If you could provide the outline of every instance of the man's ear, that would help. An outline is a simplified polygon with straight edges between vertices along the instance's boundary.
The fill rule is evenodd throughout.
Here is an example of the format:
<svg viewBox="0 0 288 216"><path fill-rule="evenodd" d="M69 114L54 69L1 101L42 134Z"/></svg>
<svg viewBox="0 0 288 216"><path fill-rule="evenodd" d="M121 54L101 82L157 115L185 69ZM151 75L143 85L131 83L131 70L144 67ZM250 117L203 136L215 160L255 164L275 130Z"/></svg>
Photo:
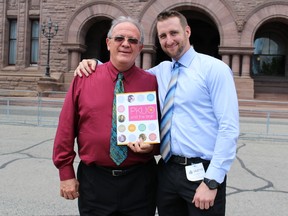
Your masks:
<svg viewBox="0 0 288 216"><path fill-rule="evenodd" d="M185 29L186 34L189 38L191 35L191 30L190 26L186 26Z"/></svg>
<svg viewBox="0 0 288 216"><path fill-rule="evenodd" d="M107 38L106 39L107 50L110 51L110 40L111 39Z"/></svg>

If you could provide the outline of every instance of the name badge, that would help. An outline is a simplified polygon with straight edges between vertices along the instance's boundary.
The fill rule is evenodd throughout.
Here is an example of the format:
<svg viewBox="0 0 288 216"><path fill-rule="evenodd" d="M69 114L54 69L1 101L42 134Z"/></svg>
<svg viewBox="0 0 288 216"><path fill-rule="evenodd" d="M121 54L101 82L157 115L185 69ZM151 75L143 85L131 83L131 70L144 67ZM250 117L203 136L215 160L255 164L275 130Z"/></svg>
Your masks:
<svg viewBox="0 0 288 216"><path fill-rule="evenodd" d="M204 179L205 173L204 167L202 163L196 163L198 164L194 164L187 166L185 166L186 174L187 179L190 181L199 181Z"/></svg>

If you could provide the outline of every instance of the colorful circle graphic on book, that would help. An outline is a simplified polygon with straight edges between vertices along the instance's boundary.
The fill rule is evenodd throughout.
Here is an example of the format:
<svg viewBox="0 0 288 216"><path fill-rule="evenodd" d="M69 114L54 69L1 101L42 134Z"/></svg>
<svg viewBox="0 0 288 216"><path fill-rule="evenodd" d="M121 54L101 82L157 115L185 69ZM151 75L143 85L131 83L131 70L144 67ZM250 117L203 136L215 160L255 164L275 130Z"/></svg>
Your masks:
<svg viewBox="0 0 288 216"><path fill-rule="evenodd" d="M145 131L146 129L146 125L144 124L140 124L138 127L139 130L141 131Z"/></svg>
<svg viewBox="0 0 288 216"><path fill-rule="evenodd" d="M158 136L154 133L150 133L152 134L149 134L149 138L151 141L155 141L157 137Z"/></svg>
<svg viewBox="0 0 288 216"><path fill-rule="evenodd" d="M144 95L140 94L137 96L137 100L140 102L144 101L145 98Z"/></svg>
<svg viewBox="0 0 288 216"><path fill-rule="evenodd" d="M118 141L121 142L125 142L126 140L126 136L122 134L123 135L119 135L118 137Z"/></svg>
<svg viewBox="0 0 288 216"><path fill-rule="evenodd" d="M118 121L122 123L123 122L125 121L125 116L123 115L119 115L118 117Z"/></svg>
<svg viewBox="0 0 288 216"><path fill-rule="evenodd" d="M119 125L118 128L119 133L120 132L124 132L126 129L125 125Z"/></svg>
<svg viewBox="0 0 288 216"><path fill-rule="evenodd" d="M128 142L135 142L137 137L133 134L130 134L128 137Z"/></svg>
<svg viewBox="0 0 288 216"><path fill-rule="evenodd" d="M148 94L147 96L147 100L150 101L154 101L155 98L153 94Z"/></svg>
<svg viewBox="0 0 288 216"><path fill-rule="evenodd" d="M148 125L148 129L151 131L155 131L157 127L155 123L152 123Z"/></svg>
<svg viewBox="0 0 288 216"><path fill-rule="evenodd" d="M153 106L149 106L148 108L148 112L153 113L155 112L155 108Z"/></svg>
<svg viewBox="0 0 288 216"><path fill-rule="evenodd" d="M122 95L121 95L117 97L117 102L119 103L123 103L125 101L125 97Z"/></svg>
<svg viewBox="0 0 288 216"><path fill-rule="evenodd" d="M128 102L132 103L133 101L134 103L135 99L134 95L128 95Z"/></svg>
<svg viewBox="0 0 288 216"><path fill-rule="evenodd" d="M136 125L134 124L130 124L128 127L128 129L130 132L134 132L136 129Z"/></svg>
<svg viewBox="0 0 288 216"><path fill-rule="evenodd" d="M120 112L121 113L125 111L125 106L123 105L119 105L117 109L119 113Z"/></svg>
<svg viewBox="0 0 288 216"><path fill-rule="evenodd" d="M147 138L145 134L143 133L142 132L139 136L140 139L141 137L144 142Z"/></svg>

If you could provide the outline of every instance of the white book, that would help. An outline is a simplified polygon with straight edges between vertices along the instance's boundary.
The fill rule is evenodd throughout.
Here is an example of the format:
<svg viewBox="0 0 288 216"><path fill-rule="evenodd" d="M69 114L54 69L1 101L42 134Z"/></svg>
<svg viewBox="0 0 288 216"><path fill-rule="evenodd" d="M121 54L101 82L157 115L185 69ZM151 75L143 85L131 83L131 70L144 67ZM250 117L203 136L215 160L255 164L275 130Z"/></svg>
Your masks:
<svg viewBox="0 0 288 216"><path fill-rule="evenodd" d="M125 145L130 142L134 143L141 137L145 143L156 144L160 143L159 123L158 118L157 97L155 91L146 91L148 92L122 93L116 95L117 125L117 141L118 145Z"/></svg>

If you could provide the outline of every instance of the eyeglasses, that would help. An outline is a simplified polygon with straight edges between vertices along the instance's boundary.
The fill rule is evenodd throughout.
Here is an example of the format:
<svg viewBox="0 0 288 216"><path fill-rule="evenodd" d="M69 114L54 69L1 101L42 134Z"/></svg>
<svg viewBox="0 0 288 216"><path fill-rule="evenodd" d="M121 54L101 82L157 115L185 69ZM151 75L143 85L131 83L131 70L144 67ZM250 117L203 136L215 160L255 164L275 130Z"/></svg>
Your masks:
<svg viewBox="0 0 288 216"><path fill-rule="evenodd" d="M126 37L128 42L128 43L132 44L136 44L135 45L139 43L139 40L135 38L130 38L123 36L117 36L113 37L109 37L109 39L114 39L115 42L122 43L125 39Z"/></svg>

